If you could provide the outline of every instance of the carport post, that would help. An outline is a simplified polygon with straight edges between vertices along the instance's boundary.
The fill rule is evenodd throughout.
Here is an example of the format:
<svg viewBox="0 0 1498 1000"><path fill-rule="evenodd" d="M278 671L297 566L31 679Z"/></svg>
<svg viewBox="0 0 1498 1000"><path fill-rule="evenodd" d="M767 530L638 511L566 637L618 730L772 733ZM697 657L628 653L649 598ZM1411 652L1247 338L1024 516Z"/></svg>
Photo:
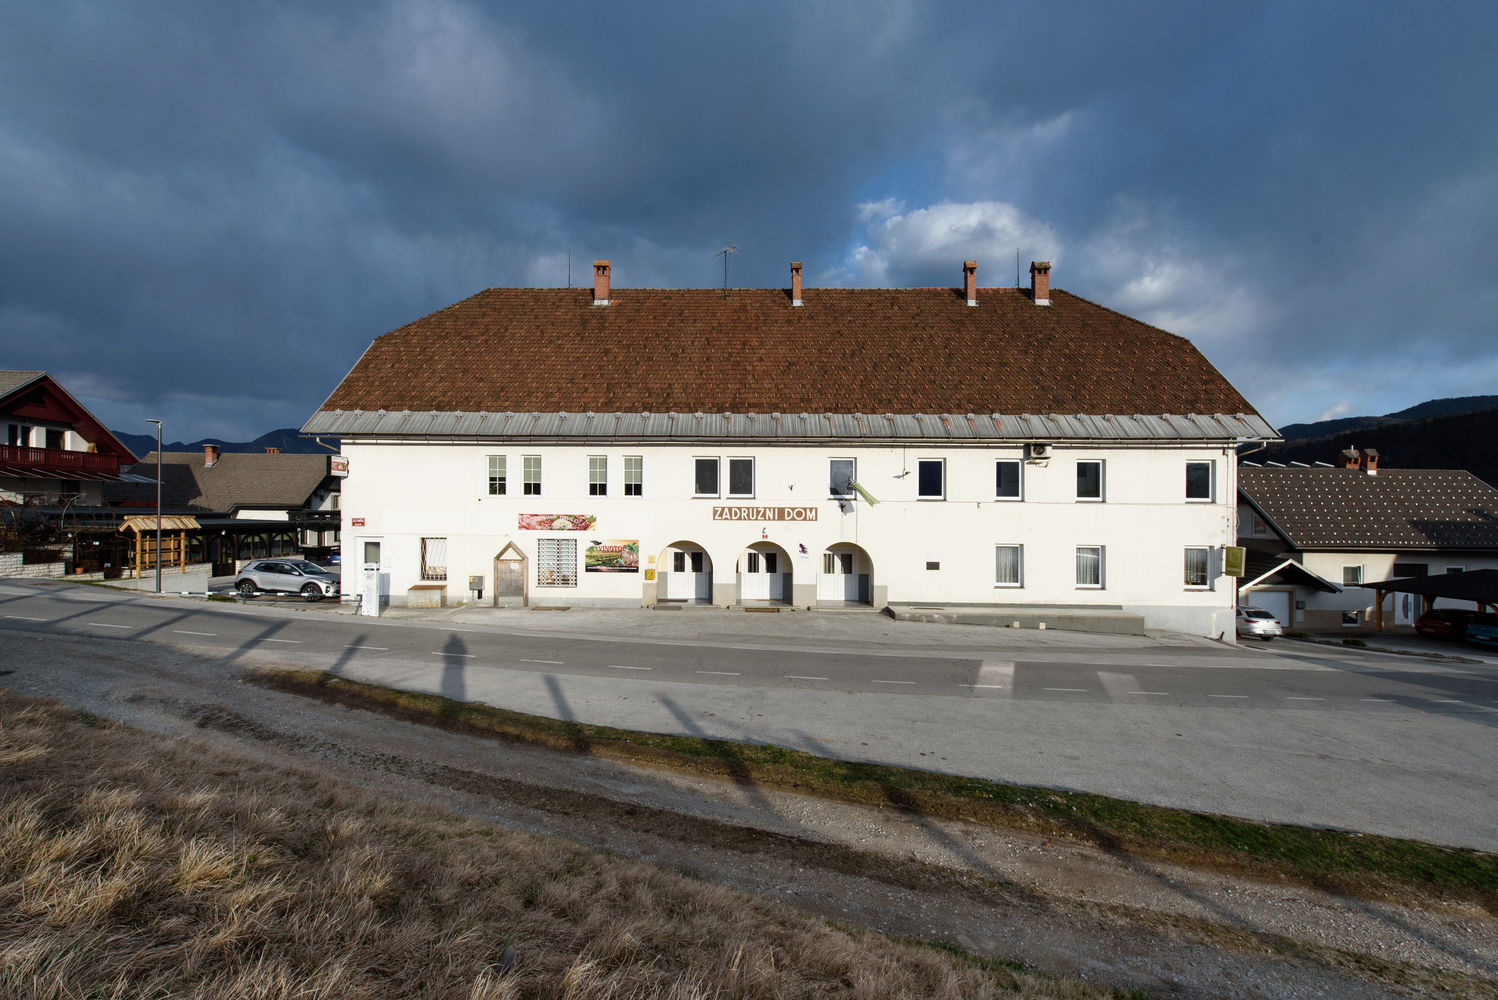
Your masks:
<svg viewBox="0 0 1498 1000"><path fill-rule="evenodd" d="M1375 589L1376 598L1374 611L1375 629L1375 633L1381 632L1383 628L1382 604L1386 594L1384 590L1379 589Z"/></svg>

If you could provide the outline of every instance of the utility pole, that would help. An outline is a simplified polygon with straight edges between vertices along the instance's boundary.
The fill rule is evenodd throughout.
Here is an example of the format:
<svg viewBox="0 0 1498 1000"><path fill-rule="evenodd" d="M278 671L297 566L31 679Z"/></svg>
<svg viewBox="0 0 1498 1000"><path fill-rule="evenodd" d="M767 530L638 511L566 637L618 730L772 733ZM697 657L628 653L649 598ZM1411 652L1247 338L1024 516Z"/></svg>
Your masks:
<svg viewBox="0 0 1498 1000"><path fill-rule="evenodd" d="M157 474L155 563L156 577L156 594L162 594L162 577L161 558L162 534L162 421L145 418L149 421L157 425Z"/></svg>

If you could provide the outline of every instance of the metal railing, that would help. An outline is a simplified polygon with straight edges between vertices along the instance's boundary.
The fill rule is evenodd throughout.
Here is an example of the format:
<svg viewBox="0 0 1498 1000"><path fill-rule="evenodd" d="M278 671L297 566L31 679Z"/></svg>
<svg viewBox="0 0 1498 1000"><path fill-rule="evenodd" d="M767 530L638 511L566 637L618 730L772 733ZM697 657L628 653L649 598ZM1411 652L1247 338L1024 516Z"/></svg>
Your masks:
<svg viewBox="0 0 1498 1000"><path fill-rule="evenodd" d="M72 471L104 472L118 474L119 468L119 459L116 455L55 449L5 445L0 447L0 466L20 466L59 472Z"/></svg>

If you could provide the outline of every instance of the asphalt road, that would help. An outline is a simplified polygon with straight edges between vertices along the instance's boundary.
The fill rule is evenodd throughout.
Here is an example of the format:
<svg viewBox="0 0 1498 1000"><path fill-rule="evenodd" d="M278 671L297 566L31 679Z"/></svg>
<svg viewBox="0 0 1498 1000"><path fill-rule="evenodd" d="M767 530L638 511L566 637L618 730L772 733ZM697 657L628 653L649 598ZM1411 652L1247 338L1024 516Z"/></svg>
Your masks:
<svg viewBox="0 0 1498 1000"><path fill-rule="evenodd" d="M974 646L970 629L908 623L931 642L917 647L845 636L832 640L795 634L722 635L726 614L702 621L720 635L661 637L568 634L540 629L363 619L284 605L244 605L141 596L70 584L0 583L0 672L10 667L3 647L29 634L38 640L59 634L128 643L162 644L203 656L222 668L275 662L324 669L358 679L603 725L761 741L832 755L1071 788L1260 819L1305 822L1498 850L1498 668L1284 642L1236 646L1079 636L1073 644L1054 633L1041 645L1007 629ZM34 694L48 694L48 678L8 676L2 682ZM968 635L967 645L944 644L945 637Z"/></svg>

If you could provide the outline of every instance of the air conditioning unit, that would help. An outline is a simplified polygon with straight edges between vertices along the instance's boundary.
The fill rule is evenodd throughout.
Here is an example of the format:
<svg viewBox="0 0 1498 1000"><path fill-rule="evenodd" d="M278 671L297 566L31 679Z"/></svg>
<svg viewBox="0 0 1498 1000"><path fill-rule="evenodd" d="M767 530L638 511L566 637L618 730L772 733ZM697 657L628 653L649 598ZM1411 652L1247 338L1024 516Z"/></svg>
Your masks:
<svg viewBox="0 0 1498 1000"><path fill-rule="evenodd" d="M1027 446L1028 457L1031 459L1048 459L1052 457L1053 447L1051 444L1034 443Z"/></svg>

